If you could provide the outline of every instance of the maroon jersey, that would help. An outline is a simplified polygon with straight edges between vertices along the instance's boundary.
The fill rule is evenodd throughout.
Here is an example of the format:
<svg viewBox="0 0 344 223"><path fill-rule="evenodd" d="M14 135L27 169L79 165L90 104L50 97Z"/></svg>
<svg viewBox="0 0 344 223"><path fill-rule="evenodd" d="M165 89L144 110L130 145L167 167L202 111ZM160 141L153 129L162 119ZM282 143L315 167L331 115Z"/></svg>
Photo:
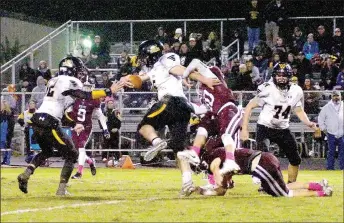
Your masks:
<svg viewBox="0 0 344 223"><path fill-rule="evenodd" d="M235 162L239 165L241 174L250 174L254 177L258 178L261 182L261 186L265 192L273 196L288 196L289 191L283 179L283 176L280 169L280 165L279 161L273 154L266 152L262 152L254 150L246 149L242 148L235 151ZM221 159L220 169L221 168L226 158L225 147L216 147L220 145L219 140L213 138L212 142L207 143L206 151L202 154L201 159L201 168L206 170L211 174L210 168L211 162L217 158ZM252 173L251 168L252 160L260 154L261 156L257 166ZM225 180L231 180L230 176L229 178Z"/></svg>
<svg viewBox="0 0 344 223"><path fill-rule="evenodd" d="M99 99L93 99L89 100L83 99L76 99L73 105L72 112L68 113L69 117L73 119L76 123L84 125L85 129L87 128L90 129L92 128L92 118L93 110L100 107L100 103Z"/></svg>
<svg viewBox="0 0 344 223"><path fill-rule="evenodd" d="M209 68L218 78L222 83L218 85L214 86L213 90L207 87L206 85L202 84L200 88L200 89L202 93L202 99L203 103L207 105L211 110L214 114L218 114L219 111L226 103L235 101L235 98L231 90L227 86L224 80L223 74L222 73L218 67L209 67Z"/></svg>

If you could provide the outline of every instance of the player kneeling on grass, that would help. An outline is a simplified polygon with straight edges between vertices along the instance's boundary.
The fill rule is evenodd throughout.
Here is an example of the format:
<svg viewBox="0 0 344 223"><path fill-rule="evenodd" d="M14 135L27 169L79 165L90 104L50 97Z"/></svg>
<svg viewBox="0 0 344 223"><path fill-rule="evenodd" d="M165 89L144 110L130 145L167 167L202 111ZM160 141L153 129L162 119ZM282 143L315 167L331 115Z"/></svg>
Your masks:
<svg viewBox="0 0 344 223"><path fill-rule="evenodd" d="M283 196L290 197L307 197L316 196L320 197L325 196L332 196L332 188L328 186L328 182L325 178L319 182L311 182L307 183L295 182L287 184L284 182L282 173L280 169L280 164L278 159L271 153L242 148L235 151L235 161L240 167L240 174L250 174L255 184L261 184L261 186L266 193L275 197ZM215 181L213 187L198 187L198 191L201 195L212 196L222 196L226 194L227 189L235 187L232 178L232 174L227 174L223 175L219 172L226 159L226 152L224 147L222 147L220 138L210 138L205 146L205 150L201 157L201 163L200 168L214 175Z"/></svg>
<svg viewBox="0 0 344 223"><path fill-rule="evenodd" d="M110 138L110 134L107 128L106 122L106 118L103 114L100 107L100 103L99 99L76 99L75 102L68 105L65 114L66 121L69 121L68 125L75 126L74 131L72 131L72 139L76 147L79 151L78 162L78 169L76 174L71 179L81 179L83 172L83 168L86 161L89 165L91 170L92 175L96 175L95 161L87 155L85 149L87 145L90 140L92 132L92 119L93 117L99 121L103 130L104 137ZM83 90L87 92L91 92L93 87L88 81L84 83Z"/></svg>

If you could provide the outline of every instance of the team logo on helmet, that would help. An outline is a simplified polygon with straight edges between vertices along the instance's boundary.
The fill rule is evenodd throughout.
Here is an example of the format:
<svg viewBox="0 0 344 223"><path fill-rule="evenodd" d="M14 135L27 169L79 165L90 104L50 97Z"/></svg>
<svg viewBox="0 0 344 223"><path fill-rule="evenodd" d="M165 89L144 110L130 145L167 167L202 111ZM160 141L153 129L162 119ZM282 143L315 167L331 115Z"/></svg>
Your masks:
<svg viewBox="0 0 344 223"><path fill-rule="evenodd" d="M155 53L160 51L160 48L155 45L154 45L150 47L149 52L150 53Z"/></svg>
<svg viewBox="0 0 344 223"><path fill-rule="evenodd" d="M73 67L73 61L69 59L66 59L66 60L62 62L61 66L66 67Z"/></svg>

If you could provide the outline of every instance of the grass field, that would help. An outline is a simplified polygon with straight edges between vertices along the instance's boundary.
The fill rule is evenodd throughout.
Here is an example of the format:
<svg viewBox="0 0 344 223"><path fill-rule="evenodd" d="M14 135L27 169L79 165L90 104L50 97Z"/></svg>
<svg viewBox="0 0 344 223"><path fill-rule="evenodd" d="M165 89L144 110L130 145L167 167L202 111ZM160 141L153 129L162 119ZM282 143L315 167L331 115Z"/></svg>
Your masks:
<svg viewBox="0 0 344 223"><path fill-rule="evenodd" d="M328 179L334 190L333 196L321 198L316 197L306 198L275 198L257 193L258 186L253 184L250 176L235 176L234 180L236 184L235 188L228 191L224 197L204 197L194 194L187 198L179 198L178 194L181 186L180 172L175 169L144 169L128 170L99 168L96 176L92 177L87 168L82 180L72 180L69 189L73 196L67 197L56 197L55 193L58 185L60 168L42 168L37 170L29 181L29 194L23 194L18 188L16 178L23 168L1 168L1 222L56 222L60 221L83 222L95 221L100 222L186 222L343 222L343 171L311 171L301 170L298 181L318 181L324 178ZM201 176L193 176L195 183L202 186L205 182Z"/></svg>

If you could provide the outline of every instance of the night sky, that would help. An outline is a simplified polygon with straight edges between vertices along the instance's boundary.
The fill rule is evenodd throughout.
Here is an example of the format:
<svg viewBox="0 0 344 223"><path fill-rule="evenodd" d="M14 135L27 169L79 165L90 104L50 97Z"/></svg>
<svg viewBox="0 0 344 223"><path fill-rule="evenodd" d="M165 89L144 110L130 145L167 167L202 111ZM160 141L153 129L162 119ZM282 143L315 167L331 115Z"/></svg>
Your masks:
<svg viewBox="0 0 344 223"><path fill-rule="evenodd" d="M75 0L38 0L34 1L30 0L23 1L11 0L2 0L0 3L0 9L12 12L20 13L48 20L54 22L62 23L68 20L104 20L127 19L145 19L174 18L228 18L243 17L242 12L245 10L248 0L210 0L206 1L202 0L189 0L185 1L167 0L110 0L85 1ZM287 3L291 16L309 16L332 15L344 15L344 0L283 0ZM260 6L263 7L270 1L264 0L259 0Z"/></svg>

